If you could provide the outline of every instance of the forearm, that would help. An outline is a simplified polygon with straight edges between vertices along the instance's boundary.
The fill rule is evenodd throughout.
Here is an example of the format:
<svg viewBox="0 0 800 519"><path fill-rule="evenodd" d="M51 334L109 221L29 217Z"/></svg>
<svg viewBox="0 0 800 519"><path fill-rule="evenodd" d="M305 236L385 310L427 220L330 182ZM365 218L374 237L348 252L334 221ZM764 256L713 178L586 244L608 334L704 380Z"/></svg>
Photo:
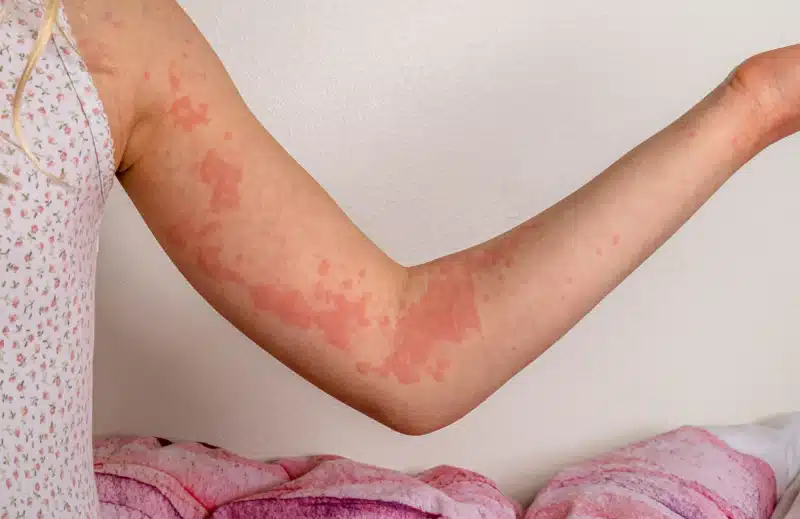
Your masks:
<svg viewBox="0 0 800 519"><path fill-rule="evenodd" d="M395 343L397 379L410 385L429 376L441 381L435 392L421 392L422 397L448 403L449 421L470 410L559 339L692 216L727 179L763 147L760 130L755 130L752 108L727 88L722 86L677 121L636 148L569 197L505 235L474 248L412 269L406 294L405 317L401 314Z"/></svg>

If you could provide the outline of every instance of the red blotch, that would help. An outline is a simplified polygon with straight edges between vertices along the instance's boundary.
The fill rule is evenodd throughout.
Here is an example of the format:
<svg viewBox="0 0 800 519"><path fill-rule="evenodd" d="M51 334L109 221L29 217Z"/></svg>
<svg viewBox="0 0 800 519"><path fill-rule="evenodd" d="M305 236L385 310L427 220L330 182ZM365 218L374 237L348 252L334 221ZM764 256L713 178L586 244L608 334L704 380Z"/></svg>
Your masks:
<svg viewBox="0 0 800 519"><path fill-rule="evenodd" d="M190 218L184 218L167 228L165 237L167 241L176 247L184 249L188 248L192 244L189 242L196 242L198 239L203 238L220 229L221 225L219 222L210 222L197 229Z"/></svg>
<svg viewBox="0 0 800 519"><path fill-rule="evenodd" d="M597 256L601 256L603 255L603 251L601 247L597 247L596 250L596 254Z"/></svg>
<svg viewBox="0 0 800 519"><path fill-rule="evenodd" d="M689 133L689 137L691 138L695 138L697 136L697 132L695 130L691 130Z"/></svg>
<svg viewBox="0 0 800 519"><path fill-rule="evenodd" d="M196 264L201 272L212 280L241 284L246 281L241 274L223 264L220 258L223 248L220 246L202 245L203 241L210 235L221 229L221 224L217 222L208 222L197 229L189 218L168 228L166 234L166 240L177 248L189 251L193 254ZM241 262L243 255L239 254L236 259L237 264Z"/></svg>
<svg viewBox="0 0 800 519"><path fill-rule="evenodd" d="M734 148L738 148L739 146L739 138L736 136L734 136L731 140L732 145Z"/></svg>
<svg viewBox="0 0 800 519"><path fill-rule="evenodd" d="M150 75L149 71L145 71L143 77L145 81L149 81L150 79Z"/></svg>
<svg viewBox="0 0 800 519"><path fill-rule="evenodd" d="M418 299L402 307L395 327L392 353L380 364L373 367L372 372L382 377L395 377L402 385L420 382L425 373L437 381L443 381L452 364L446 359L441 357L441 347L446 346L457 346L469 339L481 335L482 329L477 304L475 276L490 272L494 273L507 265L525 239L529 237L526 231L518 230L487 245L446 258L422 267L420 272L424 277L425 289ZM538 226L538 222L530 222L522 226L528 228ZM504 275L501 270L496 277L503 279Z"/></svg>
<svg viewBox="0 0 800 519"><path fill-rule="evenodd" d="M319 275L324 277L325 276L329 273L330 267L330 263L326 260L322 260L319 265L318 268L318 273Z"/></svg>
<svg viewBox="0 0 800 519"><path fill-rule="evenodd" d="M473 333L480 333L481 327L475 301L475 287L471 269L466 265L450 261L428 269L426 290L418 300L410 304L399 318L396 326L393 353L374 371L383 377L394 376L400 383L407 384L419 382L428 365L432 362L438 345L445 343L460 344ZM443 370L439 375L444 376Z"/></svg>
<svg viewBox="0 0 800 519"><path fill-rule="evenodd" d="M349 349L353 335L360 329L370 325L366 315L366 311L369 294L365 294L356 300L350 300L341 294L330 291L318 284L315 293L316 298L325 303L325 308L313 309L300 292L285 286L265 284L257 286L251 286L249 290L251 299L256 309L270 313L287 325L304 330L318 330L324 335L327 343L341 350Z"/></svg>
<svg viewBox="0 0 800 519"><path fill-rule="evenodd" d="M226 132L224 135L224 140L229 141L232 139L232 132Z"/></svg>
<svg viewBox="0 0 800 519"><path fill-rule="evenodd" d="M358 276L360 279L364 279L366 275L366 269L363 269L359 271Z"/></svg>
<svg viewBox="0 0 800 519"><path fill-rule="evenodd" d="M617 246L620 242L621 238L620 234L615 234L612 239L612 246Z"/></svg>
<svg viewBox="0 0 800 519"><path fill-rule="evenodd" d="M176 127L180 127L186 132L191 132L197 125L207 125L210 121L207 116L208 105L204 104L200 104L195 109L189 96L184 96L174 102L168 113L173 117Z"/></svg>
<svg viewBox="0 0 800 519"><path fill-rule="evenodd" d="M209 150L199 167L200 180L213 188L210 204L211 212L219 213L224 210L237 208L240 202L239 187L243 177L241 168L236 167L220 157L215 150Z"/></svg>
<svg viewBox="0 0 800 519"><path fill-rule="evenodd" d="M368 362L359 362L356 364L356 368L358 372L365 375L369 373L370 369L370 366Z"/></svg>
<svg viewBox="0 0 800 519"><path fill-rule="evenodd" d="M353 286L353 281L349 279L344 281L343 281L341 285L344 290L351 290Z"/></svg>
<svg viewBox="0 0 800 519"><path fill-rule="evenodd" d="M381 328L388 328L390 324L390 320L388 316L383 316L380 320L379 324Z"/></svg>
<svg viewBox="0 0 800 519"><path fill-rule="evenodd" d="M224 266L220 259L221 247L213 247L209 246L198 250L197 263L199 267L205 275L214 280L219 281L235 283L244 283L244 278L237 272Z"/></svg>

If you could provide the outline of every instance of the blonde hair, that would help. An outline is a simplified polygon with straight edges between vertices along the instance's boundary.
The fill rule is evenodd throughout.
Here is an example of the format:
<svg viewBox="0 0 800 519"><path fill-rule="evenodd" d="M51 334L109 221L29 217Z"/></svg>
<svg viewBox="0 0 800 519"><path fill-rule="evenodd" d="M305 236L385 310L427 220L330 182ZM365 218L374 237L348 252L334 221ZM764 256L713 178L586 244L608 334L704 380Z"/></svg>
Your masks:
<svg viewBox="0 0 800 519"><path fill-rule="evenodd" d="M46 46L56 30L62 34L70 45L74 47L70 38L66 37L62 28L58 23L58 19L61 7L61 0L43 0L44 18L25 66L18 82L13 100L12 113L13 129L18 142L16 143L7 138L11 144L22 150L28 157L39 171L55 182L65 184L63 180L46 171L42 168L38 159L27 143L25 138L21 120L21 111L25 98L25 88L31 77L37 62L45 50ZM0 15L0 19L5 19L11 6L15 2L7 2ZM0 172L0 183L7 183L9 178Z"/></svg>

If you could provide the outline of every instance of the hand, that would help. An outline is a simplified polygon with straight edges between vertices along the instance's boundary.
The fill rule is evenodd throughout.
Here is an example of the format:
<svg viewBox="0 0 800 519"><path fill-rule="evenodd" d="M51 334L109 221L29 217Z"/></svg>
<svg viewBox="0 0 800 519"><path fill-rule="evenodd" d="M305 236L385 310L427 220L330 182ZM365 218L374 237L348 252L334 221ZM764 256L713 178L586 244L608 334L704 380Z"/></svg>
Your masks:
<svg viewBox="0 0 800 519"><path fill-rule="evenodd" d="M728 79L727 84L736 92L742 95L752 108L754 116L754 121L758 121L758 130L766 146L795 133L800 131L800 45L794 45L758 54L747 60L734 71Z"/></svg>

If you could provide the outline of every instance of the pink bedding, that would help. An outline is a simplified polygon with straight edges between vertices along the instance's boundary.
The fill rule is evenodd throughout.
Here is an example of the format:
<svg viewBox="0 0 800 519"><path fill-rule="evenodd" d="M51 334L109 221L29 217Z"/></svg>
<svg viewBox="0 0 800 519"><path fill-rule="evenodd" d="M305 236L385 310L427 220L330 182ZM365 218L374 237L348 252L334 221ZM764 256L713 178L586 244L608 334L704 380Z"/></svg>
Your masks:
<svg viewBox="0 0 800 519"><path fill-rule="evenodd" d="M629 446L567 469L555 477L540 493L527 512L500 491L490 480L466 470L443 465L413 476L332 456L282 459L268 463L241 458L223 450L196 443L175 444L155 438L112 438L97 441L95 450L97 483L103 519L135 519L154 518L177 519L367 518L404 519L440 518L467 519L563 519L569 518L638 519L768 519L786 482L776 483L774 467L761 458L735 450L718 435L704 429L687 427Z"/></svg>

